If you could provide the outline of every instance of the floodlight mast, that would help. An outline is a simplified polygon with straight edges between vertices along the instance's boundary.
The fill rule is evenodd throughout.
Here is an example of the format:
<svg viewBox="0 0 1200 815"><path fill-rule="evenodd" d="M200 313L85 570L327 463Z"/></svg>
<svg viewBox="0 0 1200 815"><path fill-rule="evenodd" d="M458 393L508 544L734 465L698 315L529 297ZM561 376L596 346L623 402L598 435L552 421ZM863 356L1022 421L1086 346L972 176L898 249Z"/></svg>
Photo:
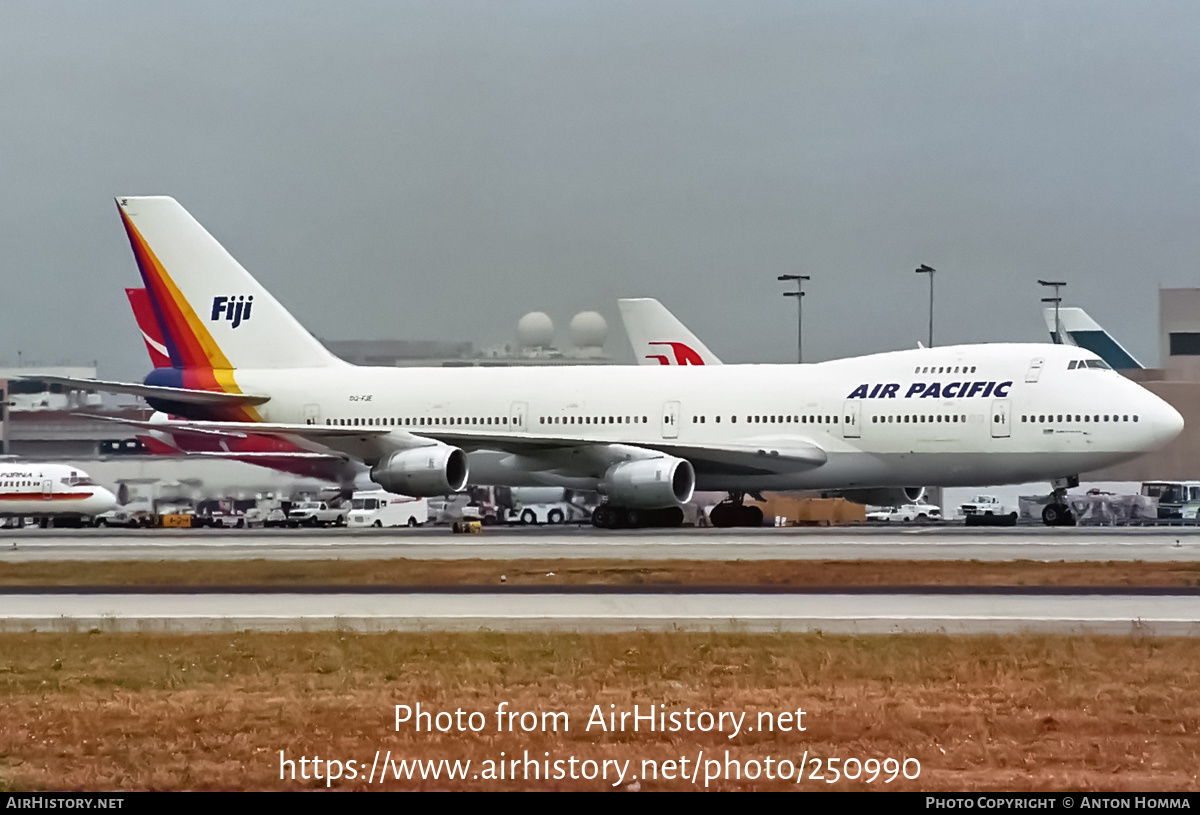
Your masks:
<svg viewBox="0 0 1200 815"><path fill-rule="evenodd" d="M928 347L933 348L934 302L934 277L935 269L925 264L923 264L914 271L918 274L927 274L929 277L930 292L929 297L929 318L928 341Z"/></svg>
<svg viewBox="0 0 1200 815"><path fill-rule="evenodd" d="M1061 287L1065 287L1066 282L1062 281L1048 281L1039 279L1037 282L1042 286L1047 287L1053 287L1054 291L1054 297L1042 298L1042 302L1047 303L1054 303L1055 309L1054 332L1054 342L1057 344L1065 344L1063 339L1059 314L1059 310L1062 299L1059 291Z"/></svg>
<svg viewBox="0 0 1200 815"><path fill-rule="evenodd" d="M798 363L803 363L802 342L802 314L803 298L806 294L803 290L803 282L811 279L810 275L798 275L787 274L778 276L778 281L796 281L797 285L797 291L793 292L783 292L784 297L796 297L798 308L797 347L797 359Z"/></svg>

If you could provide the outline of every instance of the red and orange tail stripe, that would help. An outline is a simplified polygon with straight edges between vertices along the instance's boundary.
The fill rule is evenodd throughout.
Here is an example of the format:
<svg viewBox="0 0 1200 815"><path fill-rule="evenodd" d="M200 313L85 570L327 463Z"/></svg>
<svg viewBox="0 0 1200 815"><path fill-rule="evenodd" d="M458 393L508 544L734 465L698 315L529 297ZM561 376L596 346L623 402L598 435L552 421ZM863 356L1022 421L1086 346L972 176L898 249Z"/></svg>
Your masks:
<svg viewBox="0 0 1200 815"><path fill-rule="evenodd" d="M239 394L243 392L236 383L232 366L202 321L196 314L138 229L122 209L118 207L133 253L171 357L172 367L156 369L147 379L147 383L168 386ZM213 418L231 421L262 421L260 414L251 405L213 409Z"/></svg>

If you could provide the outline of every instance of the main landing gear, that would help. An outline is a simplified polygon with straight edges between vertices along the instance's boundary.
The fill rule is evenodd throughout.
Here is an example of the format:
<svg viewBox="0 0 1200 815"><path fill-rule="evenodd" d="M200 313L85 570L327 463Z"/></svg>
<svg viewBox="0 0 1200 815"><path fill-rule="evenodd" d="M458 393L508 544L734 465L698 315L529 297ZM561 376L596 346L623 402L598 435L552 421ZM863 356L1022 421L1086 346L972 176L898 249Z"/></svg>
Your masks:
<svg viewBox="0 0 1200 815"><path fill-rule="evenodd" d="M1078 486L1079 482L1078 476L1074 475L1053 480L1051 484L1052 488L1051 502L1045 506L1042 512L1043 523L1048 526L1075 526L1076 520L1066 501L1067 489Z"/></svg>
<svg viewBox="0 0 1200 815"><path fill-rule="evenodd" d="M744 493L733 492L728 499L714 506L710 512L709 517L712 526L725 528L734 527L762 527L764 517L761 508L754 506L744 506Z"/></svg>
<svg viewBox="0 0 1200 815"><path fill-rule="evenodd" d="M672 507L657 509L631 508L617 506L604 503L595 509L592 516L592 522L595 527L609 529L659 527L678 527L683 524L684 514L681 507Z"/></svg>

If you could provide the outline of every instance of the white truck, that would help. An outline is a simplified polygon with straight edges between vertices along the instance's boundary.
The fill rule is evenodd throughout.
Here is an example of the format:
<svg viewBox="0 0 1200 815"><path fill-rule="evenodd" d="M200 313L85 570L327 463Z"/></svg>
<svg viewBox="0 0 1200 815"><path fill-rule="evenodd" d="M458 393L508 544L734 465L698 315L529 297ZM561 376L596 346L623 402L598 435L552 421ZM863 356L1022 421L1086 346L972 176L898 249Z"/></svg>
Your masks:
<svg viewBox="0 0 1200 815"><path fill-rule="evenodd" d="M380 490L355 492L352 497L348 520L350 526L356 528L374 528L404 526L413 527L419 526L429 521L429 507L427 499L400 495Z"/></svg>
<svg viewBox="0 0 1200 815"><path fill-rule="evenodd" d="M1018 518L1018 511L1016 506L1006 504L994 495L981 494L976 496L969 501L960 505L959 512L964 518L967 526L1015 526Z"/></svg>
<svg viewBox="0 0 1200 815"><path fill-rule="evenodd" d="M303 526L345 526L347 512L344 506L332 506L326 501L306 501L293 504L287 514L287 525L292 527Z"/></svg>

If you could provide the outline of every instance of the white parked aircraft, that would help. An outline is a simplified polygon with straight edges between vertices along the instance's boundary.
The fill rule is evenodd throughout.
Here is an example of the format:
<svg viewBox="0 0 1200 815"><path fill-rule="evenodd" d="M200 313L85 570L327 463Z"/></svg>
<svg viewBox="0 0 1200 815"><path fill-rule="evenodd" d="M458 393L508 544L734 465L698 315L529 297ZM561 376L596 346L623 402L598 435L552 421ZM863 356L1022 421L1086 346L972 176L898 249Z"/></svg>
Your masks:
<svg viewBox="0 0 1200 815"><path fill-rule="evenodd" d="M105 488L94 484L86 472L69 464L10 461L0 461L0 517L35 517L45 526L63 522L78 522L115 508L117 504L115 496Z"/></svg>
<svg viewBox="0 0 1200 815"><path fill-rule="evenodd" d="M141 385L70 380L69 385L142 394L158 410L191 418L202 428L235 431L254 421L259 432L283 434L315 449L332 449L370 465L373 480L388 491L417 496L443 495L468 483L467 450L503 450L490 467L470 473L473 484L554 485L600 490L608 498L593 520L601 526L677 523L693 490L902 489L908 485L961 486L1051 480L1060 494L1079 473L1125 460L1167 443L1182 431L1183 419L1169 404L1109 369L1085 349L1039 344L968 345L899 351L814 364L383 369L352 366L329 353L176 202L169 197L118 198L120 212L145 284L177 343L181 367L155 369ZM730 525L742 519L740 502L723 511L713 524ZM1067 507L1053 502L1046 521L1054 524L1070 517Z"/></svg>

